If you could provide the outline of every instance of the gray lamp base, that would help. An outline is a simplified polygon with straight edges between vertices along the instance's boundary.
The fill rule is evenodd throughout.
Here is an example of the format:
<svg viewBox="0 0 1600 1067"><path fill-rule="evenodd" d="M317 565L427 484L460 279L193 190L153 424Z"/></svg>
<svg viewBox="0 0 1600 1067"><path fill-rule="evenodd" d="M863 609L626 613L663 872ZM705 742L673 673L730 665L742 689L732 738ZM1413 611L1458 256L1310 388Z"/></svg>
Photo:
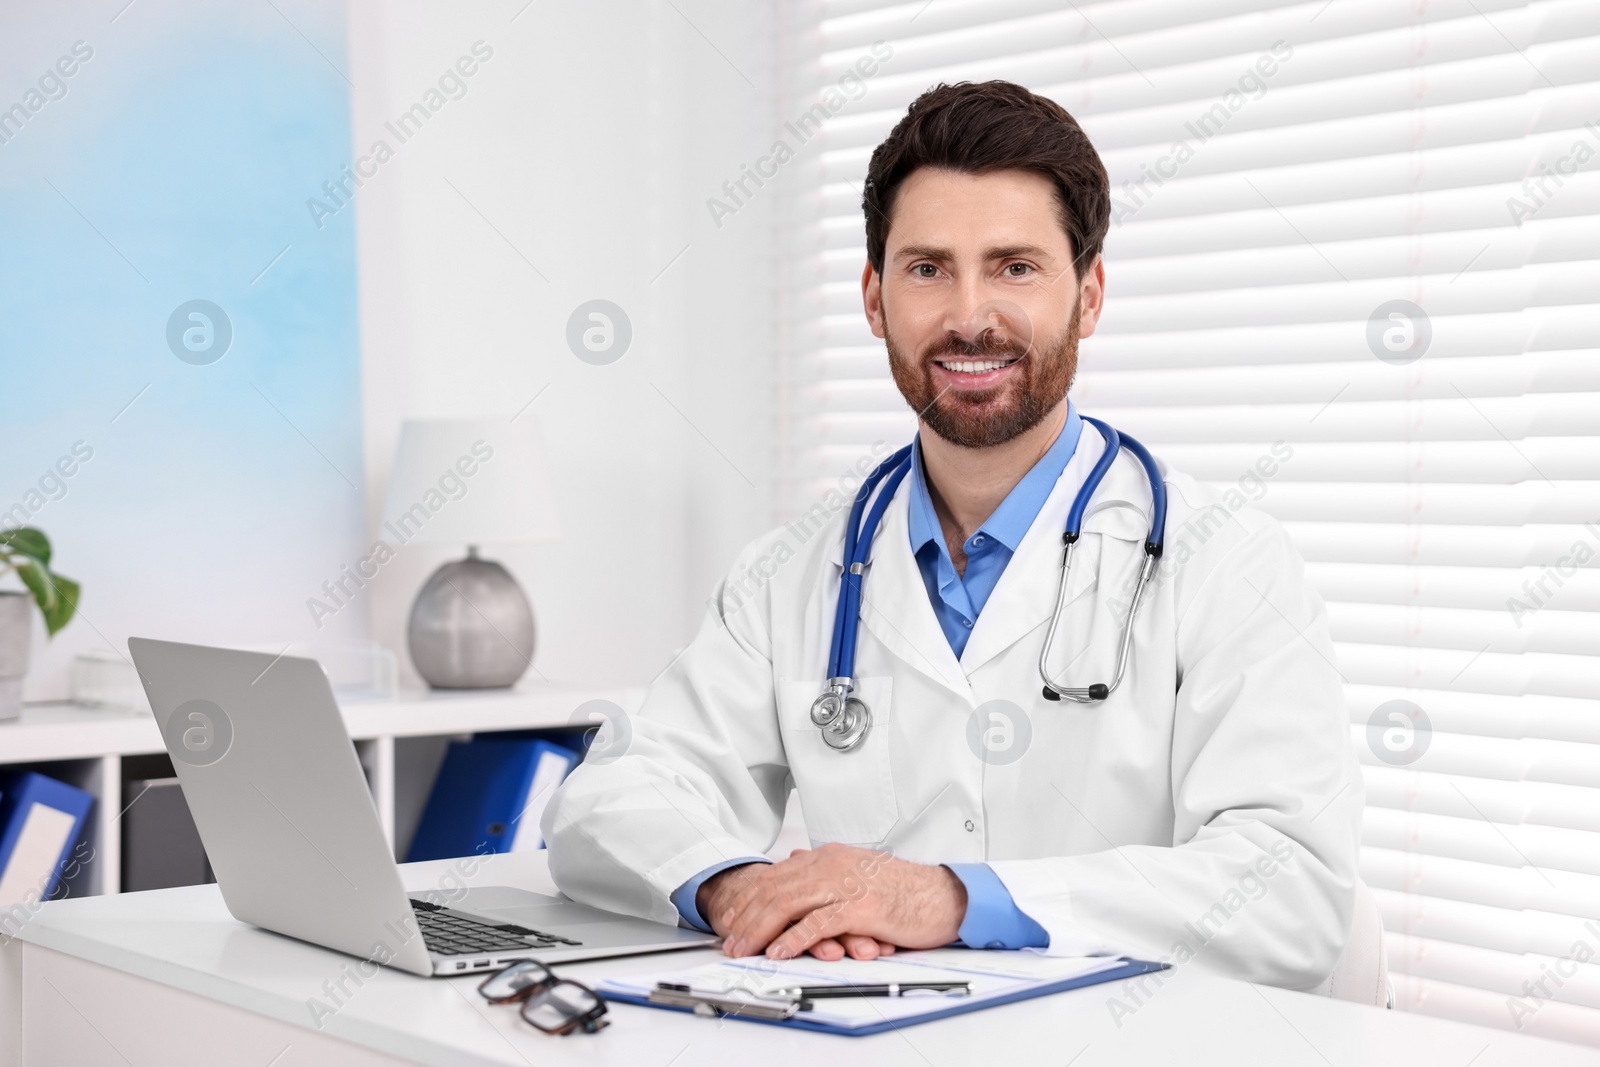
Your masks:
<svg viewBox="0 0 1600 1067"><path fill-rule="evenodd" d="M512 575L499 563L478 558L476 547L469 547L467 559L442 564L421 588L413 604L408 625L408 645L413 665L430 687L444 689L501 688L516 684L531 664L535 635L534 619L528 599Z"/></svg>

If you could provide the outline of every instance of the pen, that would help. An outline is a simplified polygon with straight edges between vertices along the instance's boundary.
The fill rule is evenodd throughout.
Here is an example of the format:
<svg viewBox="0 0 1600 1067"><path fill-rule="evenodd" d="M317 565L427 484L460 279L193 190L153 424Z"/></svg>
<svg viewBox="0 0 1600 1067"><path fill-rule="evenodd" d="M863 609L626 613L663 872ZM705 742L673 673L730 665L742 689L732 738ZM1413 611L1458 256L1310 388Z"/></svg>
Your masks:
<svg viewBox="0 0 1600 1067"><path fill-rule="evenodd" d="M796 996L803 1000L857 996L873 996L894 997L916 992L934 992L955 995L969 995L970 983L966 981L927 981L923 982L905 982L787 987L772 992L781 995Z"/></svg>

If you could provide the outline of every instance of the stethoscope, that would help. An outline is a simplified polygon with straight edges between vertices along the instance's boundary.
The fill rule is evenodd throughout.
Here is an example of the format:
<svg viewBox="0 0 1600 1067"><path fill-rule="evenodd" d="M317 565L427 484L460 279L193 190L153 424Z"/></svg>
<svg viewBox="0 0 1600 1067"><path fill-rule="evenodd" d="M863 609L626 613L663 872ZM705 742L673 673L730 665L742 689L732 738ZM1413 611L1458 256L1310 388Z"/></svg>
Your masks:
<svg viewBox="0 0 1600 1067"><path fill-rule="evenodd" d="M1163 479L1148 449L1131 437L1120 434L1103 420L1085 416L1082 420L1095 426L1106 440L1105 450L1079 490L1066 520L1057 599L1038 665L1045 699L1090 703L1105 701L1124 678L1131 647L1133 620L1162 552L1167 500ZM1124 446L1141 462L1150 484L1153 505L1152 521L1138 582L1124 622L1112 681L1079 688L1058 685L1050 677L1047 664L1064 604L1072 557L1086 510L1096 489ZM884 511L911 467L912 444L893 453L868 476L855 496L846 528L842 560L843 567L828 662L827 688L812 704L810 716L828 745L838 751L849 751L862 744L870 724L870 708L854 692L854 666L863 582L872 541ZM866 506L881 483L882 487L868 512Z"/></svg>

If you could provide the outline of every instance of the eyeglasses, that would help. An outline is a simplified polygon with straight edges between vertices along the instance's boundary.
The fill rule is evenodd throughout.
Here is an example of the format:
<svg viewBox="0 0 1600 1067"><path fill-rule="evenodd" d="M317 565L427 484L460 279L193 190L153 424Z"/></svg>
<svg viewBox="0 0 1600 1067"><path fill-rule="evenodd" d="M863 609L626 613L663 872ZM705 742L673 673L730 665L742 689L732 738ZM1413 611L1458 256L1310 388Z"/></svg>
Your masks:
<svg viewBox="0 0 1600 1067"><path fill-rule="evenodd" d="M584 1033L595 1033L610 1023L603 1017L607 1011L606 1003L593 990L574 980L557 978L546 966L535 960L522 960L492 974L479 985L478 992L492 1004L505 1004L520 1001L522 1018L541 1031L555 1035L565 1035L581 1029Z"/></svg>

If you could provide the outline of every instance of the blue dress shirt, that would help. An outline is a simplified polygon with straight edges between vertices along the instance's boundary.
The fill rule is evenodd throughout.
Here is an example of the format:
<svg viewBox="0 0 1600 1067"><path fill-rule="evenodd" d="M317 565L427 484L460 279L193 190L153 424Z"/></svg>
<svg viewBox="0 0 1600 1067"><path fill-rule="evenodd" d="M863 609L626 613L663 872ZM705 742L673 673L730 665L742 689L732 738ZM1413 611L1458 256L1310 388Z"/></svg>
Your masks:
<svg viewBox="0 0 1600 1067"><path fill-rule="evenodd" d="M957 573L929 493L921 457L920 437L913 450L908 515L910 544L937 620L958 660L963 653L971 628L1021 541L1034 522L1075 451L1083 421L1069 401L1067 420L1054 443L1000 503L994 512L965 543L966 565L963 574ZM1018 908L1007 889L987 863L945 865L962 881L967 893L967 908L959 932L959 942L972 948L1009 949L1047 946L1050 938L1044 928ZM731 867L752 862L772 862L765 857L751 856L721 862L697 874L674 891L670 899L685 921L698 929L710 931L695 902L699 887L712 876Z"/></svg>
<svg viewBox="0 0 1600 1067"><path fill-rule="evenodd" d="M1069 401L1067 420L1056 440L964 544L967 561L963 575L957 573L929 492L921 454L920 435L913 451L907 517L911 546L938 622L957 658L961 657L974 623L1004 570L1045 503L1075 451L1083 422Z"/></svg>

